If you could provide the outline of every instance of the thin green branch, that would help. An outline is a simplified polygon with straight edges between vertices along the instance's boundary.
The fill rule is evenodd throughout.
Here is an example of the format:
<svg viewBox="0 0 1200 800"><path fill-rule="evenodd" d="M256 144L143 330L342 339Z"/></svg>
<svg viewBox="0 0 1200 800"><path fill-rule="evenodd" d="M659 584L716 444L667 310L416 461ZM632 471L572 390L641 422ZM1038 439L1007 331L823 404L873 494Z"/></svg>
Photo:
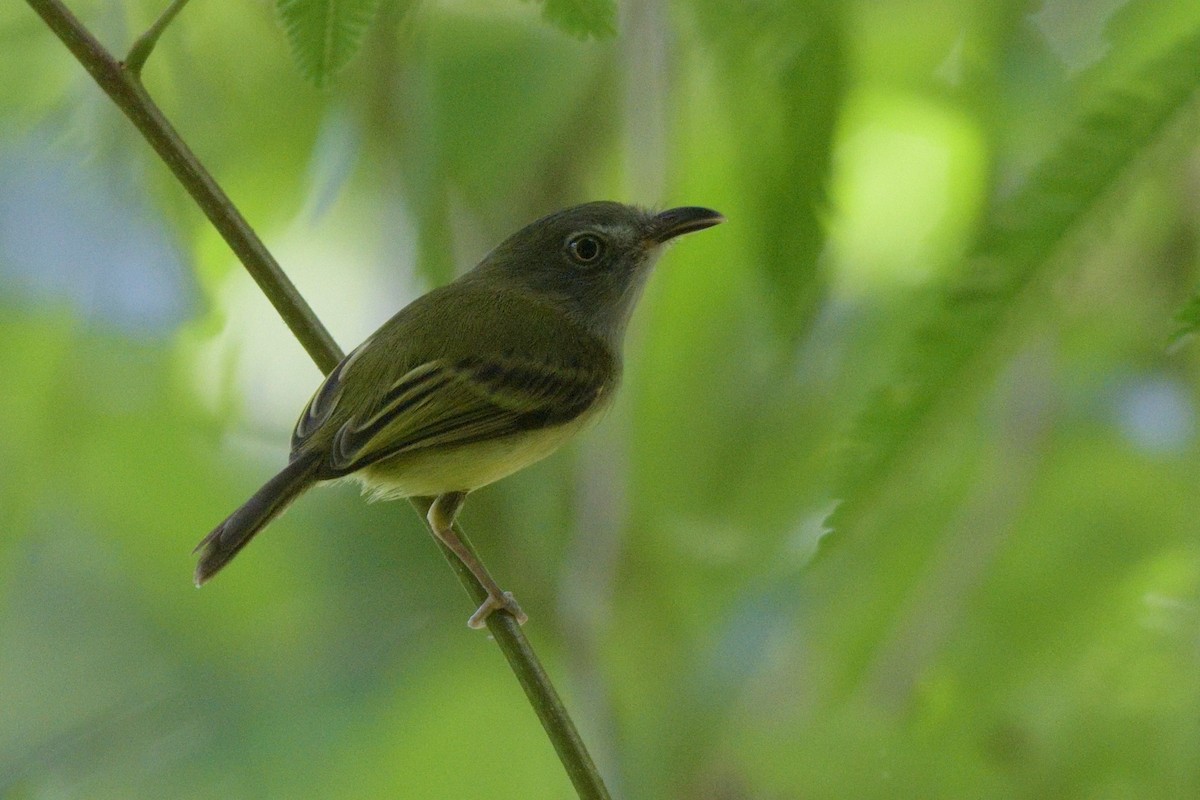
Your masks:
<svg viewBox="0 0 1200 800"><path fill-rule="evenodd" d="M609 800L610 796L570 716L538 657L514 617L507 613L493 613L487 619L488 627L514 672L545 729L580 798L588 800ZM435 536L444 557L476 604L482 603L487 597L487 593L467 567ZM417 497L410 501L424 519L427 515L433 498ZM456 521L453 528L461 540L478 557L477 551Z"/></svg>
<svg viewBox="0 0 1200 800"><path fill-rule="evenodd" d="M26 0L114 102L128 116L225 239L318 367L327 374L342 358L340 349L243 217L175 131L143 88L135 69L118 62L59 0ZM555 688L519 625L510 615L498 613L488 617L488 627L529 699L580 798L587 800L607 800L610 795ZM140 68L161 31L184 3L178 0L132 48L129 59ZM487 595L484 589L447 548L441 549L469 594L479 603ZM411 503L424 519L428 511L429 499L415 498ZM469 548L471 543L456 523L455 530Z"/></svg>
<svg viewBox="0 0 1200 800"><path fill-rule="evenodd" d="M146 61L156 45L159 38L163 32L189 0L174 0L170 4L146 32L135 41L124 61L125 68L135 76L139 76Z"/></svg>

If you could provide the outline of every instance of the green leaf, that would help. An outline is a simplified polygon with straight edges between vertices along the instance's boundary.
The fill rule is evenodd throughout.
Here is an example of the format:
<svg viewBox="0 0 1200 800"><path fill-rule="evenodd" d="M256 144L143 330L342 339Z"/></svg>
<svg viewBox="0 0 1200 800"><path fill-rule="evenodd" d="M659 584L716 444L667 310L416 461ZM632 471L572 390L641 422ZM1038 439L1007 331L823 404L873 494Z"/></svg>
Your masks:
<svg viewBox="0 0 1200 800"><path fill-rule="evenodd" d="M355 55L378 10L380 0L277 0L277 8L286 30L293 57L304 76L318 87L326 85Z"/></svg>
<svg viewBox="0 0 1200 800"><path fill-rule="evenodd" d="M992 350L1024 291L1052 270L1055 256L1094 219L1095 213L1145 151L1157 142L1168 127L1191 103L1200 84L1200 35L1191 35L1130 77L1107 87L1079 118L1054 152L1044 160L1017 194L995 205L963 269L943 286L932 317L919 331L892 381L872 398L853 432L838 481L842 503L831 522L838 527L850 526L868 504L883 494L889 480L905 472L918 445L932 437L931 418L958 392L978 390L980 381L971 381L969 370Z"/></svg>
<svg viewBox="0 0 1200 800"><path fill-rule="evenodd" d="M735 128L754 131L754 146L738 148L739 168L753 187L739 225L748 227L747 239L753 249L748 260L762 272L765 306L776 329L791 346L805 333L821 303L827 283L820 257L826 243L825 221L835 135L849 83L843 11L833 0L773 0L757 3L743 13L730 15L728 4L719 0L699 0L692 6L698 29L723 70L724 104Z"/></svg>
<svg viewBox="0 0 1200 800"><path fill-rule="evenodd" d="M1196 292L1176 315L1175 320L1178 327L1172 336L1172 346L1179 346L1187 339L1194 335L1200 328L1200 292Z"/></svg>
<svg viewBox="0 0 1200 800"><path fill-rule="evenodd" d="M569 34L583 39L590 38L604 39L614 36L616 32L616 16L617 10L615 0L544 0L543 9L543 17L550 23Z"/></svg>
<svg viewBox="0 0 1200 800"><path fill-rule="evenodd" d="M834 133L845 96L847 72L840 21L831 3L817 2L804 5L807 12L795 28L804 32L778 67L778 73L770 83L778 87L778 98L772 105L782 132L768 158L759 158L755 171L762 183L757 212L762 225L756 240L760 249L758 259L769 287L768 299L776 327L793 343L807 329L824 293L825 281L820 268L820 255L825 244L824 208L827 204L829 178L832 170Z"/></svg>

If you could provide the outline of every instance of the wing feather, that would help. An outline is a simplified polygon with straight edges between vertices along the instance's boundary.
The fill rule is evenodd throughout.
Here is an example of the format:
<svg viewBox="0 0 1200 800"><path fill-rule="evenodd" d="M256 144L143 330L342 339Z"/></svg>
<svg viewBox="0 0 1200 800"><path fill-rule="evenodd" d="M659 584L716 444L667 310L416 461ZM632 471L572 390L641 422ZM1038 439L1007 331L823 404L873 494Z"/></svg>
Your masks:
<svg viewBox="0 0 1200 800"><path fill-rule="evenodd" d="M291 446L293 453L332 417L344 389L344 376L370 344L373 337L369 337L338 363L336 367L327 375L303 411L294 428L292 436Z"/></svg>
<svg viewBox="0 0 1200 800"><path fill-rule="evenodd" d="M564 423L582 414L613 388L621 372L616 357L604 343L576 324L557 307L523 293L464 280L424 295L404 308L334 368L311 399L293 430L292 455L321 453L320 480L343 476L395 454L426 448L451 447ZM459 320L454 330L432 337L427 331L446 328L450 300L455 306L449 317ZM558 342L554 356L539 357L548 338Z"/></svg>
<svg viewBox="0 0 1200 800"><path fill-rule="evenodd" d="M511 358L497 359L465 358L456 362L436 361L425 363L405 374L387 393L385 403L368 416L354 415L341 425L333 439L328 466L338 474L348 474L390 456L423 448L456 446L568 422L592 406L606 389L609 370L539 363Z"/></svg>

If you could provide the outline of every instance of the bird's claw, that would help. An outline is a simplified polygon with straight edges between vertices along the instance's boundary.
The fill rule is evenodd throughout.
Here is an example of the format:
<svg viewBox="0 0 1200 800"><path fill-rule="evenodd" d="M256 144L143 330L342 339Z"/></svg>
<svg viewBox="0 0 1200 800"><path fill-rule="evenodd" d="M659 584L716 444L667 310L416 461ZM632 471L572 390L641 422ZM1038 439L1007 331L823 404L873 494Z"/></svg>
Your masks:
<svg viewBox="0 0 1200 800"><path fill-rule="evenodd" d="M528 617L518 604L511 592L503 592L501 597L491 593L468 620L468 626L473 629L481 629L486 627L486 621L491 614L497 611L504 611L510 614L521 625L528 621Z"/></svg>

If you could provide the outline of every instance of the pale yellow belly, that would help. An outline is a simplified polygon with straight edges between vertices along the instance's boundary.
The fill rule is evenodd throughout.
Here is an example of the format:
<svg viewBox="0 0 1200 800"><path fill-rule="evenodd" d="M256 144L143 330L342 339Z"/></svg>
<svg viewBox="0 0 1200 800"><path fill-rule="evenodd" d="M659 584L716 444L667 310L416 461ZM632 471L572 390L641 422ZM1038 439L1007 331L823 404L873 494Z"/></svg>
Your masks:
<svg viewBox="0 0 1200 800"><path fill-rule="evenodd" d="M499 480L550 455L597 415L586 412L579 418L563 425L470 444L455 448L408 453L378 462L350 476L362 483L364 492L374 500L416 496L432 496L454 491L471 491Z"/></svg>

